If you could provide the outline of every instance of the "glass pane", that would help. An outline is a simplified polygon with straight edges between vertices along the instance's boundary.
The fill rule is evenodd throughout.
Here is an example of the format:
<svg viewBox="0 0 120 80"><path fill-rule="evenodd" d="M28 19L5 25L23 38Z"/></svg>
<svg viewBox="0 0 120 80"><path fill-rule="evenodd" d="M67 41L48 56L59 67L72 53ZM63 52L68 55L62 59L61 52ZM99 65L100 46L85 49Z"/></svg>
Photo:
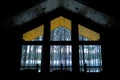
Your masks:
<svg viewBox="0 0 120 80"><path fill-rule="evenodd" d="M71 41L71 31L64 27L59 27L55 29L56 30L51 31L51 36L50 37L51 41Z"/></svg>
<svg viewBox="0 0 120 80"><path fill-rule="evenodd" d="M72 46L66 45L52 45L54 46L50 46L50 72L57 70L67 70L71 71L72 69Z"/></svg>
<svg viewBox="0 0 120 80"><path fill-rule="evenodd" d="M91 40L83 36L79 35L79 41L91 41Z"/></svg>
<svg viewBox="0 0 120 80"><path fill-rule="evenodd" d="M21 69L20 67L21 70L28 69L36 69L36 65L40 66L39 67L38 72L42 71L41 70L40 68L41 64L41 58L42 54L41 56L42 50L42 46L38 45L40 46L36 45L23 45L22 48L21 62Z"/></svg>
<svg viewBox="0 0 120 80"><path fill-rule="evenodd" d="M23 40L28 41L43 41L44 27L44 25L42 25L29 31L23 34Z"/></svg>
<svg viewBox="0 0 120 80"><path fill-rule="evenodd" d="M85 70L84 66L85 68L85 63L87 68L86 71L89 72L98 72L102 71L102 59L101 50L101 46L99 45L79 45L79 58L80 70L81 72Z"/></svg>
<svg viewBox="0 0 120 80"><path fill-rule="evenodd" d="M36 38L31 41L43 41L43 36L40 36Z"/></svg>
<svg viewBox="0 0 120 80"><path fill-rule="evenodd" d="M80 40L85 41L98 41L100 38L100 34L86 27L79 24L78 25L78 32L79 36L77 37L79 37L79 41L82 41Z"/></svg>

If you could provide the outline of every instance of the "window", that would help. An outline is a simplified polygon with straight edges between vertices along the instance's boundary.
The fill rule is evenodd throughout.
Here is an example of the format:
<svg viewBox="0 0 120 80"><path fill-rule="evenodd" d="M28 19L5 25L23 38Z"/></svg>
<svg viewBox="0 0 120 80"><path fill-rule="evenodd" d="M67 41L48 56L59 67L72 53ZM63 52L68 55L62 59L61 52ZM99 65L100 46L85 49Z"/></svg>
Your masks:
<svg viewBox="0 0 120 80"><path fill-rule="evenodd" d="M38 66L38 72L40 72L42 71L42 67L41 66L49 66L44 68L48 68L49 72L52 72L58 70L67 70L72 72L74 67L73 68L73 64L76 64L75 61L78 60L78 65L79 69L77 69L81 72L101 72L102 70L102 58L101 45L99 41L100 39L100 34L79 24L78 25L78 30L75 31L79 33L77 34L72 34L74 33L72 29L76 26L72 26L72 21L64 17L60 16L50 21L49 22L50 25L46 27L44 23L44 25L41 25L23 34L23 40L24 40L22 45L21 64L21 70L28 69L36 69L37 64ZM77 35L78 39L77 38L78 43L76 44L74 44L74 40L73 36L76 35ZM76 58L76 57L73 55L75 55L79 56L77 60ZM49 32L45 32L46 29ZM78 50L76 49L78 46ZM49 40L44 40L47 39ZM76 60L74 60L75 58ZM46 37L48 38L45 38ZM77 53L79 54L76 54Z"/></svg>
<svg viewBox="0 0 120 80"><path fill-rule="evenodd" d="M39 41L43 41L43 33L44 25L42 25L34 29L23 34L23 39L24 41L22 47L21 62L21 68L19 69L23 70L28 69L32 69L32 70L36 69L37 64L38 66L38 72L41 72L41 68L42 56L42 45L37 45L31 42ZM30 45L29 43L30 41Z"/></svg>
<svg viewBox="0 0 120 80"><path fill-rule="evenodd" d="M71 52L72 49L70 45L53 45L51 46L50 47L50 72L51 72L55 70L67 70L72 71L72 50Z"/></svg>
<svg viewBox="0 0 120 80"><path fill-rule="evenodd" d="M57 70L67 70L72 71L72 48L71 44L69 45L66 44L66 42L68 42L72 40L71 33L71 21L66 18L65 18L61 16L52 20L51 21L50 26L51 24L50 28L51 32L50 30L50 41L53 42L53 45L50 45L50 72ZM57 42L56 46L54 43L56 43ZM62 43L62 44L60 43L61 41Z"/></svg>
<svg viewBox="0 0 120 80"><path fill-rule="evenodd" d="M42 50L42 46L41 45L37 46L39 45L23 45L22 47L22 51L21 64L21 70L28 69L36 69L36 65L39 64L40 67L41 65L41 58ZM39 73L41 69L40 68L39 66Z"/></svg>
<svg viewBox="0 0 120 80"><path fill-rule="evenodd" d="M89 72L98 72L102 71L102 63L101 50L101 46L99 45L79 45L79 59L80 57L79 61L80 67L80 71L84 72L85 69L84 68L86 65L87 67L86 71Z"/></svg>
<svg viewBox="0 0 120 80"><path fill-rule="evenodd" d="M80 45L79 43L79 59L80 71L82 72L86 71L84 72L101 72L102 70L102 60L101 49L101 45L96 42L99 41L100 37L100 34L85 27L81 25L78 25L79 40L80 41L84 41L87 43ZM92 44L92 40L93 42L95 45Z"/></svg>

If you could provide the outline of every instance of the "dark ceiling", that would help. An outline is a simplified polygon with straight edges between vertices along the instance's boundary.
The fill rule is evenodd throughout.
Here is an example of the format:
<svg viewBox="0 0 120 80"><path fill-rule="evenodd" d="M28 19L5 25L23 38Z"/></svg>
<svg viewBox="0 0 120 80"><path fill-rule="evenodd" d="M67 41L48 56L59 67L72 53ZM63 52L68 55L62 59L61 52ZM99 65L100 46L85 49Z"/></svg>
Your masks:
<svg viewBox="0 0 120 80"><path fill-rule="evenodd" d="M37 4L41 3L42 2L47 0L15 0L17 1L13 0L0 0L0 11L1 9L0 14L0 21L2 19L6 19L11 16L22 11L26 11L25 10L34 6Z"/></svg>
<svg viewBox="0 0 120 80"><path fill-rule="evenodd" d="M120 18L120 11L119 13L120 7L120 1L114 0L77 0L75 1L82 2L87 5L97 10L107 14L110 16L114 17L118 19Z"/></svg>
<svg viewBox="0 0 120 80"><path fill-rule="evenodd" d="M34 5L39 4L37 3L42 2L46 0L15 0L17 1L13 0L1 0L0 3L0 11L1 9L0 14L0 20L3 19L7 19L8 17L20 12L21 11L23 11L27 9L28 8L32 7ZM109 1L111 0L77 0L75 1L81 2L97 10L107 14L111 16L120 20L120 11L119 13L120 7L120 2L119 2L115 0Z"/></svg>

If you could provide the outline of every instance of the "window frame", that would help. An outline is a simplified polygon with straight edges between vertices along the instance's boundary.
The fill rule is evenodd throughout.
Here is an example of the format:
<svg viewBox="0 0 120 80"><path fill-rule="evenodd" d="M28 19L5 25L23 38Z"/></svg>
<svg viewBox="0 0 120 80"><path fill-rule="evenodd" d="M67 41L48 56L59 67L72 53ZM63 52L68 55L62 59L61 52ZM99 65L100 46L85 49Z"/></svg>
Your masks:
<svg viewBox="0 0 120 80"><path fill-rule="evenodd" d="M75 54L77 55L72 55L72 65L73 64L72 68L72 72L78 72L79 70L79 56L78 58L79 51L78 53L79 49L79 45L101 45L101 41L100 43L101 40L97 41L86 41L88 42L84 41L79 41L78 38L78 34L79 36L77 29L78 31L78 27L76 27L78 24L78 22L75 22L73 18L71 25L72 25L71 28L72 28L71 30L71 34L72 40L70 41L50 41L50 26L51 28L50 20L46 21L44 24L44 32L43 41L27 41L27 42L23 40L22 43L22 45L43 45L42 54L42 61L41 72L47 72L51 71L49 69L51 68L47 67L50 65L50 61L46 61L46 58L50 60L50 46L53 45L71 45L72 47L72 53L73 54L77 53ZM75 49L77 50L73 51ZM78 62L77 63L77 64L74 63ZM74 43L75 42L77 43ZM76 58L78 59L75 59Z"/></svg>

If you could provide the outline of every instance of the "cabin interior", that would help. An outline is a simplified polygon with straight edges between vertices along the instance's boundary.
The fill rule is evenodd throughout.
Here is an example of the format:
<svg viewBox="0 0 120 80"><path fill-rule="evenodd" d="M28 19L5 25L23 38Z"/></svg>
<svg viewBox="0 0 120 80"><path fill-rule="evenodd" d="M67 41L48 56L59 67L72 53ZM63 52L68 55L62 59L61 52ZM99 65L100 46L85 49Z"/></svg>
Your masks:
<svg viewBox="0 0 120 80"><path fill-rule="evenodd" d="M119 45L120 23L119 18L120 20L119 11L119 3L105 0L91 0L91 2L86 0L31 0L33 1L25 0L27 1L21 0L16 1L8 1L8 3L5 1L2 3L7 5L6 6L2 6L1 11L2 10L0 18L1 23L0 24L3 29L2 36L3 49L3 53L4 58L1 57L2 59L3 70L7 79L7 76L11 75L9 78L17 80L48 80L46 79L55 80L65 80L69 79L84 80L111 80L119 78L118 74L119 72Z"/></svg>

